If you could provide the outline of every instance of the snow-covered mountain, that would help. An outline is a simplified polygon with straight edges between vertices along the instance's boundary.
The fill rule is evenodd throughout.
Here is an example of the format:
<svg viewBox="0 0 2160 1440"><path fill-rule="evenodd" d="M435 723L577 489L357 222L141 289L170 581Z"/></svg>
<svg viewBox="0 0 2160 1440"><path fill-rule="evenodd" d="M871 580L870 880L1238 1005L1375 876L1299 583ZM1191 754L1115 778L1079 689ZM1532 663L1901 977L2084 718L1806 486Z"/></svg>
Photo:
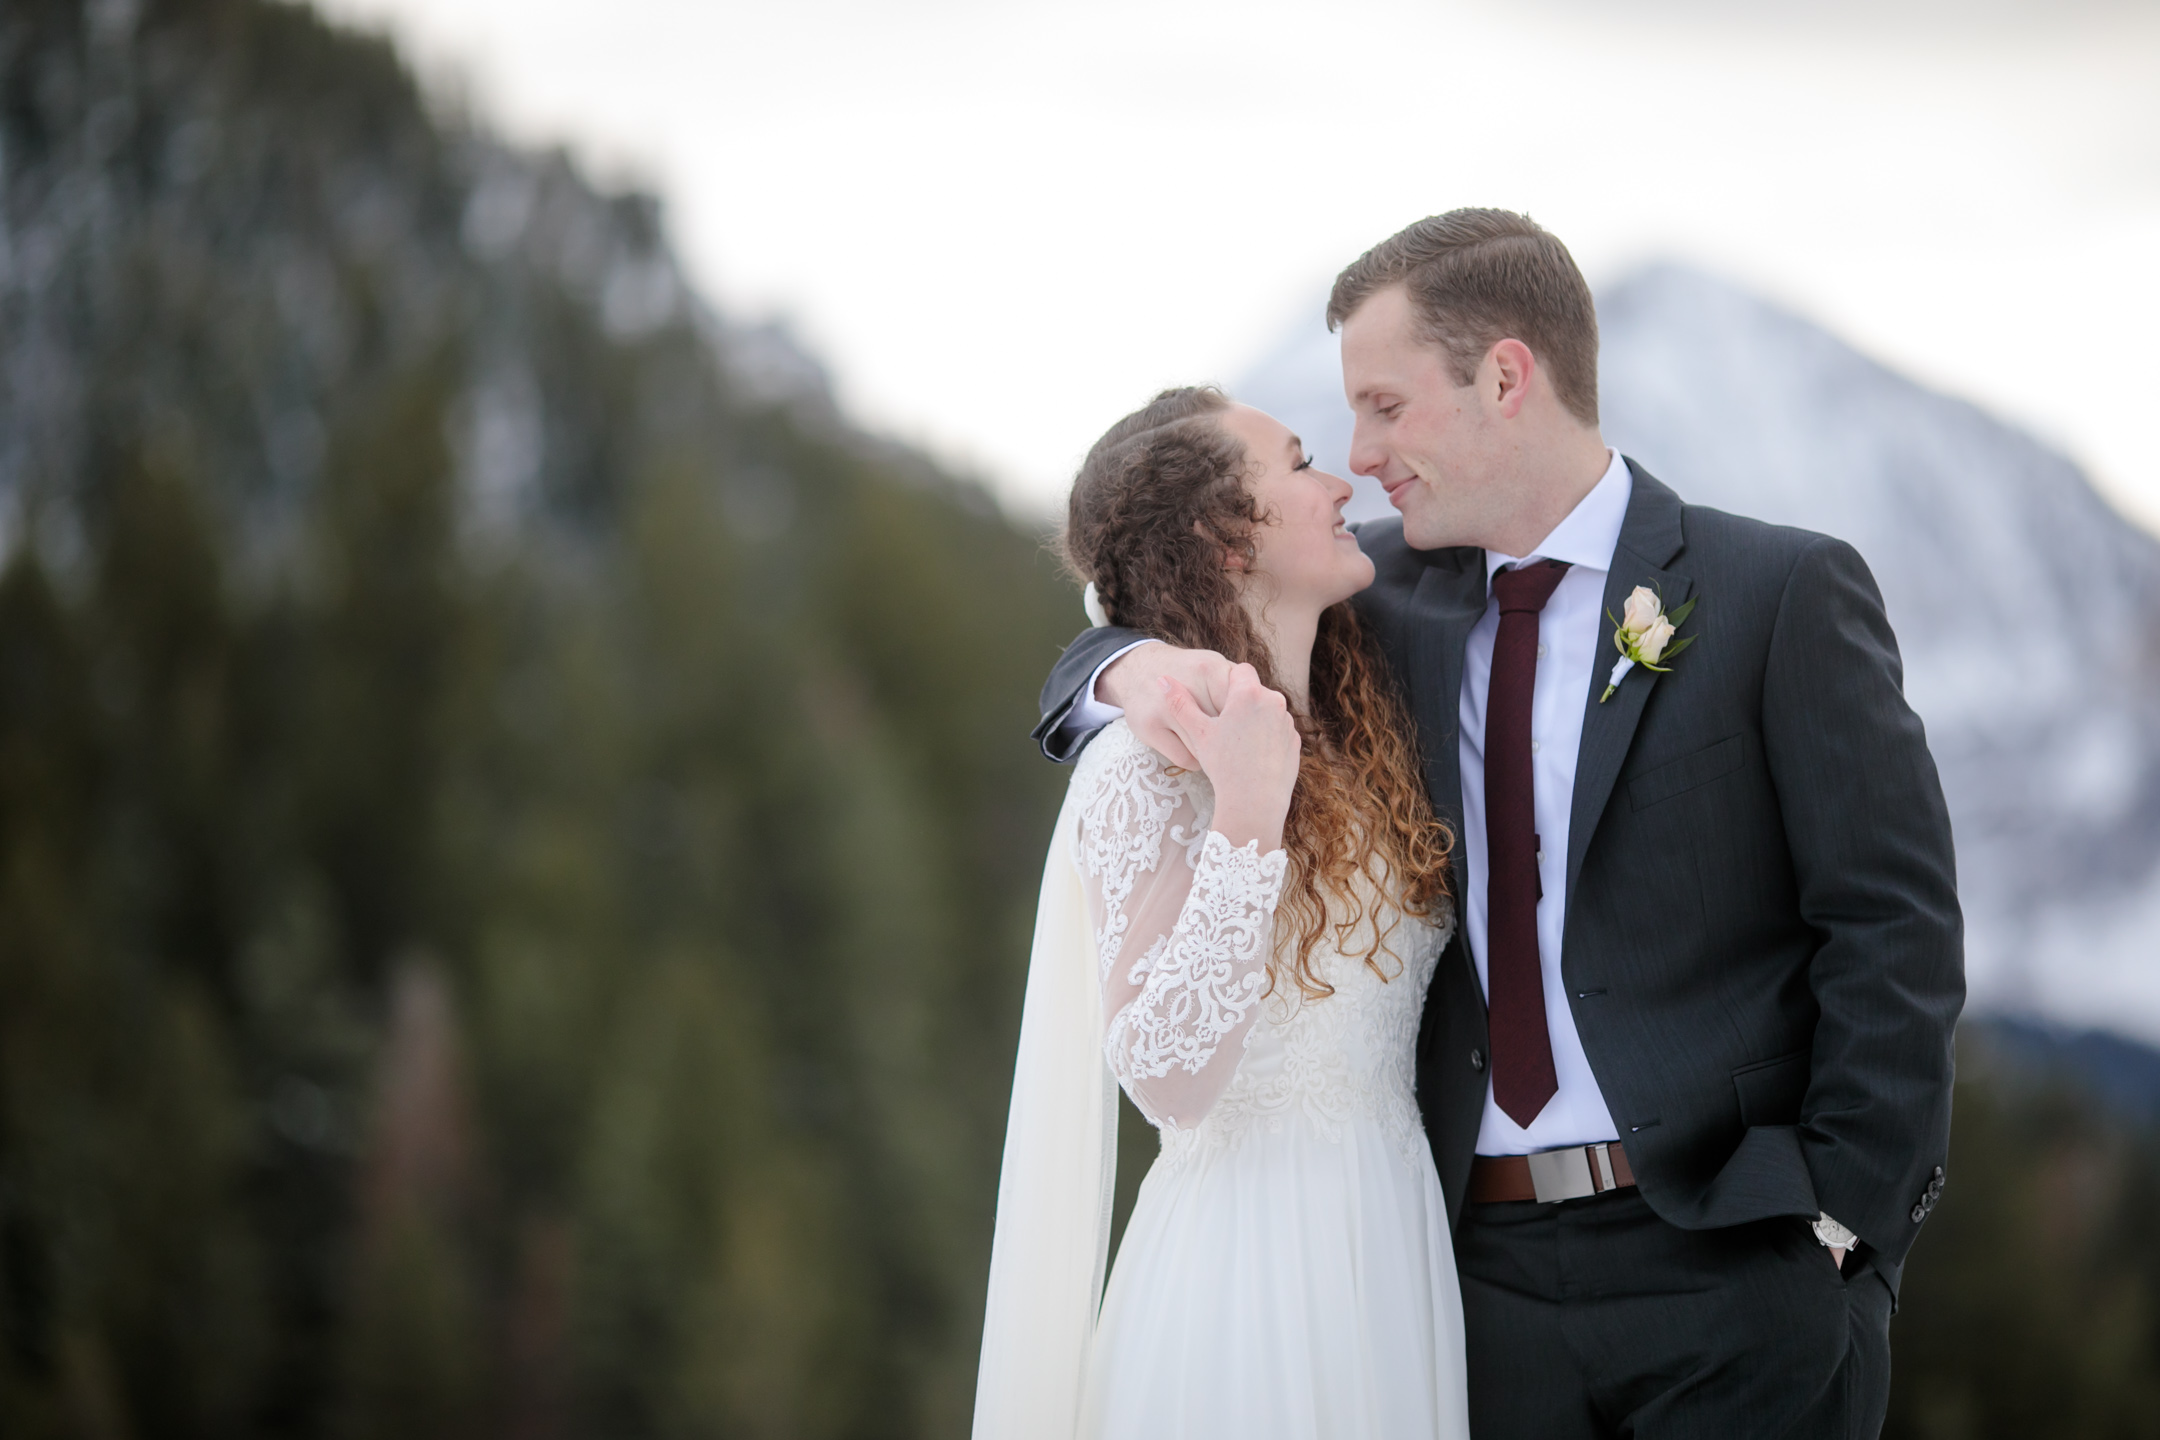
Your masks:
<svg viewBox="0 0 2160 1440"><path fill-rule="evenodd" d="M1601 406L1606 437L1694 502L1834 534L1855 543L1875 571L1906 657L1908 695L1927 723L1956 825L1974 1008L2108 1028L2160 1040L2160 543L2113 512L2072 462L1972 405L1931 392L1872 361L1824 330L1702 273L1658 265L1601 292ZM1341 397L1336 341L1314 326L1254 369L1238 395L1285 418L1324 466L1346 475L1349 418ZM1390 514L1376 487L1361 479L1356 514Z"/></svg>

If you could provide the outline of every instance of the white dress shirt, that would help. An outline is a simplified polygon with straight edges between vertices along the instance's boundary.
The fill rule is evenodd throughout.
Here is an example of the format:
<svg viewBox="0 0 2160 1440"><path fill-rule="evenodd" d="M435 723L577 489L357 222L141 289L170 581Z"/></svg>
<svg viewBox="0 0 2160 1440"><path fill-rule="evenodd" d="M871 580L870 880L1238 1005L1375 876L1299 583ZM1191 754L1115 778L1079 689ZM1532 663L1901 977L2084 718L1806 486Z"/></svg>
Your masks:
<svg viewBox="0 0 2160 1440"><path fill-rule="evenodd" d="M1603 614L1605 589L1632 492L1632 476L1616 450L1603 477L1530 555L1518 558L1486 551L1488 606L1468 637L1459 702L1459 749L1464 833L1459 837L1461 924L1482 987L1487 979L1488 877L1484 763L1485 717L1499 614L1490 597L1490 577L1504 566L1543 558L1570 564L1540 615L1531 723L1534 812L1542 892L1535 914L1547 1023L1559 1089L1528 1127L1519 1126L1497 1105L1489 1085L1475 1153L1506 1156L1620 1138L1585 1054L1565 990L1561 968L1570 823L1580 742L1592 673L1619 657L1607 639L1611 627Z"/></svg>

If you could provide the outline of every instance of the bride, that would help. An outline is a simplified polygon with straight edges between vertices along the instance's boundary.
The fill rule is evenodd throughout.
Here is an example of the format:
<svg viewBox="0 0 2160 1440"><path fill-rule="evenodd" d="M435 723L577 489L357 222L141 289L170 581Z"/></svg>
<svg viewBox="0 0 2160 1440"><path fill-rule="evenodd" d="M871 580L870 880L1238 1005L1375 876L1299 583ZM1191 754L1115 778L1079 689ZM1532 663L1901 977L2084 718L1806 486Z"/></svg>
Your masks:
<svg viewBox="0 0 2160 1440"><path fill-rule="evenodd" d="M1200 768L1177 768L1113 721L1078 760L1045 870L1001 1182L974 1430L977 1440L1466 1436L1462 1317L1442 1193L1413 1098L1414 1056L1425 992L1453 919L1445 885L1449 837L1433 817L1402 713L1347 602L1374 574L1340 517L1350 486L1314 468L1285 426L1208 388L1170 390L1112 428L1087 456L1072 493L1064 547L1102 619L1239 662L1211 717L1190 693L1170 691L1177 734ZM1162 1152L1145 1178L1106 1291L1102 1285L1114 1156L1114 1079L1160 1132Z"/></svg>

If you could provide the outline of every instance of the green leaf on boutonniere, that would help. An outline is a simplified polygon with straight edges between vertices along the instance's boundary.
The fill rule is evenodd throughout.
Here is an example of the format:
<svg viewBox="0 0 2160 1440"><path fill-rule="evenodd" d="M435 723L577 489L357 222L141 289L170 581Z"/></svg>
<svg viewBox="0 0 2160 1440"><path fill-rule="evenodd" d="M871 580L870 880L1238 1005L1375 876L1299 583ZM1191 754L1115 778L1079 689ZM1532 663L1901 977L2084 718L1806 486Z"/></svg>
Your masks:
<svg viewBox="0 0 2160 1440"><path fill-rule="evenodd" d="M1668 662L1692 644L1697 636L1688 636L1677 639L1666 648L1660 657L1661 661Z"/></svg>
<svg viewBox="0 0 2160 1440"><path fill-rule="evenodd" d="M1699 597L1690 599L1666 614L1666 618L1676 629L1684 623L1697 605Z"/></svg>

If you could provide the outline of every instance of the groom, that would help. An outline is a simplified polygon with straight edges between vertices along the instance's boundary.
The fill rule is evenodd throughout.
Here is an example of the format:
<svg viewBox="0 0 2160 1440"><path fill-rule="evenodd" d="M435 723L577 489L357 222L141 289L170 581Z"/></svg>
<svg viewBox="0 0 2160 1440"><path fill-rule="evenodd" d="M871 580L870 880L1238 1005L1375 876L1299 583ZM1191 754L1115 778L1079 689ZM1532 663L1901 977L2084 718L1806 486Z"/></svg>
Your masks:
<svg viewBox="0 0 2160 1440"><path fill-rule="evenodd" d="M1890 1316L1904 1258L1945 1184L1954 1023L1963 999L1961 931L1948 818L1921 724L1902 698L1899 652L1868 568L1842 541L1693 507L1600 438L1593 300L1565 247L1522 215L1463 209L1415 223L1339 275L1329 305L1355 420L1351 467L1381 482L1402 518L1360 528L1378 580L1357 600L1411 706L1434 807L1456 835L1458 930L1431 986L1418 1055L1419 1102L1452 1217L1466 1314L1472 1430L1478 1438L1875 1436L1887 1408ZM1226 662L1105 627L1081 636L1049 678L1038 735L1051 759L1068 759L1121 708L1140 738L1183 765L1159 678L1174 675L1205 702L1225 688ZM1622 622L1642 661L1617 672Z"/></svg>

